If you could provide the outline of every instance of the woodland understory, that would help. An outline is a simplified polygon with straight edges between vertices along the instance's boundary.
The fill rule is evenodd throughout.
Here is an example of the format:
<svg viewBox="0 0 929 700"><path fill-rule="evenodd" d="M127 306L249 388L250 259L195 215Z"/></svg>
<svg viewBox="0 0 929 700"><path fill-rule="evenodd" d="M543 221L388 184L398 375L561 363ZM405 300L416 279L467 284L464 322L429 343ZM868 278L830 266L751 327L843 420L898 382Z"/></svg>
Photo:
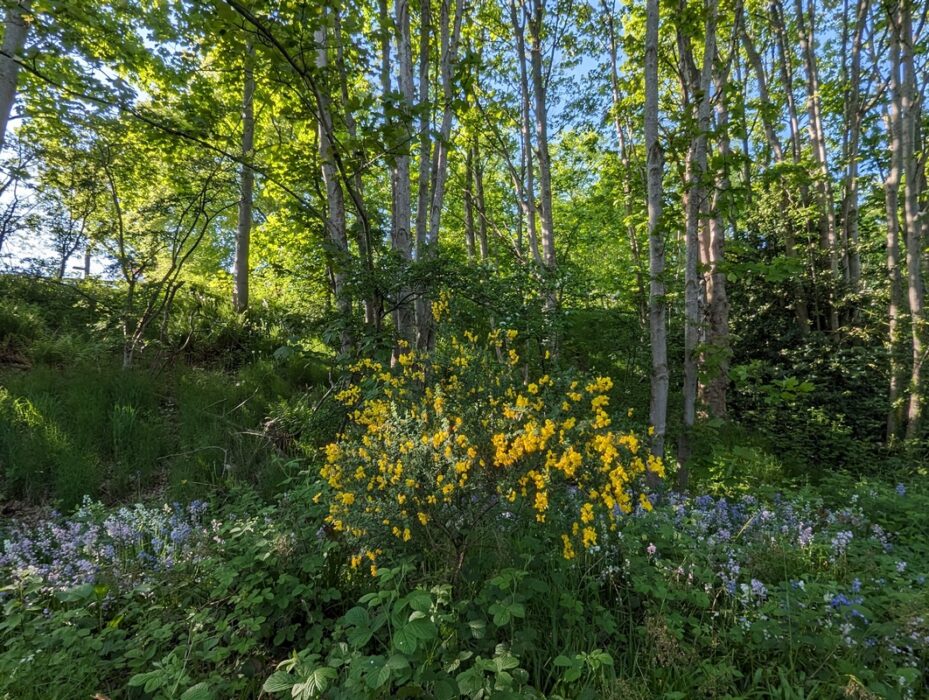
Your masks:
<svg viewBox="0 0 929 700"><path fill-rule="evenodd" d="M925 418L927 321L929 3L920 0L0 0L0 699L426 698L916 700L929 697L929 429Z"/></svg>

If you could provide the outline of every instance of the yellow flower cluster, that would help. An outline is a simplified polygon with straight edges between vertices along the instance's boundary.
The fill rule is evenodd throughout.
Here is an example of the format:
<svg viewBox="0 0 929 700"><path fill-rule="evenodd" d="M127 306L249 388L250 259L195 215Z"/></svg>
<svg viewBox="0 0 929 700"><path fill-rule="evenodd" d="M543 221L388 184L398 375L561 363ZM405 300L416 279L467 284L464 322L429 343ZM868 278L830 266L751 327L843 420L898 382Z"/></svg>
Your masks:
<svg viewBox="0 0 929 700"><path fill-rule="evenodd" d="M528 382L514 364L516 332L495 330L483 344L475 333L466 332L463 339L452 339L430 358L411 351L398 356L399 366L391 370L372 360L363 360L350 369L359 380L340 391L335 398L350 408L348 428L325 450L321 475L329 487L327 524L356 546L352 567L367 559L375 571L378 553L386 546L438 546L450 542L460 542L503 511L519 512L518 500L525 503L534 520L560 536L563 556L569 558L598 544L598 535L617 527L620 515L631 511L635 504L651 508L641 485L647 470L662 478L665 470L660 460L647 453L636 433L613 429L608 409L613 382L607 377L597 377L586 383L553 379L546 374Z"/></svg>

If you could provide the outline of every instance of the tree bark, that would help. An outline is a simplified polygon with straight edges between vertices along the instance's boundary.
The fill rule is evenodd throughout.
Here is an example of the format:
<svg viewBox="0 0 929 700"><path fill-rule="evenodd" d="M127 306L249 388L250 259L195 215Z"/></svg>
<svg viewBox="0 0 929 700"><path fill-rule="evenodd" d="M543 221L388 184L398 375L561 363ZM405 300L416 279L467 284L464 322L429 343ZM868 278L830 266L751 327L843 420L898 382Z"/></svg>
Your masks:
<svg viewBox="0 0 929 700"><path fill-rule="evenodd" d="M716 418L726 418L729 359L729 307L726 289L726 276L720 267L723 261L725 238L725 221L733 219L724 215L723 208L728 206L726 200L730 186L728 167L731 155L728 125L728 110L724 94L725 78L719 78L717 90L716 117L717 146L722 170L717 177L716 187L710 201L710 215L706 223L706 235L700 247L704 286L706 317L705 348L701 354L701 365L707 378L699 384L699 399L706 405L710 415Z"/></svg>
<svg viewBox="0 0 929 700"><path fill-rule="evenodd" d="M236 312L243 313L249 307L249 279L250 273L249 260L250 238L252 219L254 172L252 168L252 162L254 154L254 100L255 84L253 67L254 48L250 40L246 43L245 56L242 107L242 120L240 184L237 229L235 242L233 306Z"/></svg>
<svg viewBox="0 0 929 700"><path fill-rule="evenodd" d="M6 143L6 132L16 95L19 69L19 63L29 28L27 18L31 11L31 0L18 0L9 6L5 13L3 42L0 51L0 150Z"/></svg>
<svg viewBox="0 0 929 700"><path fill-rule="evenodd" d="M842 207L843 217L843 235L846 276L850 292L854 294L859 291L861 271L861 261L858 246L859 215L858 198L858 165L861 127L863 116L861 102L861 60L864 26L869 5L868 0L857 0L854 29L852 33L849 79L846 89L845 109L847 129L846 133L847 139L845 152L846 168L844 194Z"/></svg>
<svg viewBox="0 0 929 700"><path fill-rule="evenodd" d="M534 99L537 156L539 172L539 193L540 197L539 216L543 270L543 311L547 319L548 331L547 344L553 355L557 354L558 340L554 321L557 310L557 298L555 284L556 259L554 240L553 205L548 129L547 95L543 70L542 43L542 31L544 15L544 0L532 0L532 15L529 19L531 80Z"/></svg>
<svg viewBox="0 0 929 700"><path fill-rule="evenodd" d="M524 9L523 0L510 0L510 14L516 45L516 51L519 68L521 112L520 117L521 157L522 175L525 179L522 191L518 193L526 222L529 245L533 260L540 266L543 264L538 242L534 170L533 144L532 137L530 95L525 40L525 13L520 18L520 13Z"/></svg>
<svg viewBox="0 0 929 700"><path fill-rule="evenodd" d="M900 435L905 378L902 357L900 320L904 303L900 262L900 239L899 192L902 175L902 151L900 114L902 95L899 79L900 67L900 44L892 37L890 42L891 66L889 78L889 89L890 93L885 119L889 150L890 162L887 175L884 182L887 235L887 257L886 266L889 289L888 324L888 353L889 375L887 427L887 441L892 444Z"/></svg>
<svg viewBox="0 0 929 700"><path fill-rule="evenodd" d="M347 238L346 214L343 191L334 155L335 146L329 137L334 131L329 97L321 88L316 96L319 123L318 128L319 155L327 202L326 230L330 251L329 255L332 272L333 291L342 326L340 333L340 351L344 354L350 354L354 345L352 329L352 301L347 285L347 269L350 263L350 255ZM317 45L315 66L318 70L325 71L328 65L327 29L323 26L315 30L314 37ZM324 15L323 22L328 21Z"/></svg>
<svg viewBox="0 0 929 700"><path fill-rule="evenodd" d="M489 254L487 230L488 218L484 194L484 167L481 159L479 142L476 137L473 145L474 153L474 187L475 205L477 210L478 220L478 241L480 256L481 261L487 260Z"/></svg>
<svg viewBox="0 0 929 700"><path fill-rule="evenodd" d="M646 27L644 60L645 76L644 132L647 163L647 197L649 244L649 329L651 352L650 401L651 450L659 459L664 457L668 395L667 333L664 270L665 264L664 235L662 229L663 183L664 155L658 138L659 116L658 50L659 32L659 0L646 0Z"/></svg>
<svg viewBox="0 0 929 700"><path fill-rule="evenodd" d="M413 138L413 67L409 9L409 0L395 0L395 22L396 32L398 81L401 104L402 132L407 140L400 145L400 152L396 157L391 176L393 199L393 211L391 231L392 246L403 261L412 262L412 249L411 226L412 220L409 146ZM402 286L397 291L394 316L398 340L404 342L408 348L414 339L415 329L415 319L408 289ZM394 357L399 352L395 348Z"/></svg>
<svg viewBox="0 0 929 700"><path fill-rule="evenodd" d="M534 106L536 137L536 149L539 173L539 218L542 248L543 265L550 270L554 269L556 263L555 258L551 174L547 118L547 96L544 82L541 37L544 8L543 0L533 0L532 18L529 20L532 88L534 99Z"/></svg>
<svg viewBox="0 0 929 700"><path fill-rule="evenodd" d="M901 141L904 184L904 218L906 233L906 255L908 290L912 344L912 358L907 415L906 438L911 439L918 437L921 429L922 393L921 381L924 356L923 282L921 272L921 253L922 237L919 201L919 186L921 174L918 162L917 123L920 116L918 103L919 93L917 89L914 60L914 41L912 21L912 6L910 0L901 0L898 9L899 21L895 32L899 41L902 72L901 131Z"/></svg>
<svg viewBox="0 0 929 700"><path fill-rule="evenodd" d="M698 375L697 352L701 329L700 288L698 277L699 235L700 221L705 212L706 193L705 182L707 167L707 135L710 129L711 106L711 81L716 50L716 31L717 9L716 0L706 0L703 59L699 71L695 63L691 39L684 27L678 26L677 39L685 84L685 102L695 119L696 131L692 139L687 159L685 197L685 300L683 414L683 428L678 447L678 459L682 466L679 476L682 486L686 486L687 473L684 467L690 458L692 430L695 422Z"/></svg>
<svg viewBox="0 0 929 700"><path fill-rule="evenodd" d="M621 100L619 86L618 61L618 50L614 16L604 1L604 13L608 22L611 90L614 127L617 137L618 152L622 169L623 213L626 220L626 234L633 260L637 291L637 304L641 321L644 325L647 315L648 303L645 281L643 275L643 264L633 215L631 210L633 198L631 184L633 180L633 173L630 161L626 135L620 117Z"/></svg>
<svg viewBox="0 0 929 700"><path fill-rule="evenodd" d="M808 117L809 121L808 128L813 155L819 171L815 185L820 213L820 245L826 254L829 262L830 278L828 282L829 326L832 331L837 331L839 327L838 303L836 290L841 281L838 260L838 250L836 236L836 226L831 179L829 172L823 122L818 70L814 46L815 33L812 0L810 2L808 24L801 0L795 0L796 11L801 48L804 58L807 76L806 84Z"/></svg>

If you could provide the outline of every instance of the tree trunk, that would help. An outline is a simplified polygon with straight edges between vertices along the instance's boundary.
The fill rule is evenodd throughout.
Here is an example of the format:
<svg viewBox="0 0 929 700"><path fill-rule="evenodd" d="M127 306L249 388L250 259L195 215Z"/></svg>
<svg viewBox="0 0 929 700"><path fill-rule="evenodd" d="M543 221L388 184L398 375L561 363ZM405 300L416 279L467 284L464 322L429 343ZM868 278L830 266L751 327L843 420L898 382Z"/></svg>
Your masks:
<svg viewBox="0 0 929 700"><path fill-rule="evenodd" d="M659 0L646 0L646 27L644 64L645 80L644 134L647 159L647 193L649 248L649 328L651 352L650 405L649 421L652 430L651 449L658 458L663 458L664 452L668 398L668 383L666 308L664 274L665 262L664 239L662 228L663 180L664 156L658 137L659 119L658 47L659 39Z"/></svg>
<svg viewBox="0 0 929 700"><path fill-rule="evenodd" d="M780 68L781 79L786 98L792 158L794 165L800 164L801 158L800 125L794 95L792 65L787 51L784 24L784 13L779 0L773 0L770 7L771 21L775 34L775 41L777 52L776 62ZM801 281L797 286L797 298L794 305L795 313L801 335L805 335L809 332L810 322L807 302ZM791 225L788 221L785 245L787 257L795 257L795 240ZM804 184L800 184L801 198L805 206L809 199L808 187ZM787 198L785 191L785 207ZM812 265L810 269L815 273Z"/></svg>
<svg viewBox="0 0 929 700"><path fill-rule="evenodd" d="M322 175L326 193L327 205L326 231L329 245L332 271L333 291L342 326L340 333L340 349L343 354L350 354L354 344L352 330L352 301L347 286L347 269L351 261L348 245L344 196L334 156L335 145L330 139L333 129L329 97L321 89L316 96L319 122L318 129L319 153ZM327 32L325 26L315 30L316 52L316 69L325 70L328 65Z"/></svg>
<svg viewBox="0 0 929 700"><path fill-rule="evenodd" d="M696 128L688 153L685 195L685 299L683 414L683 429L678 448L678 459L682 466L679 477L682 487L686 485L687 473L684 467L690 458L692 430L695 422L698 374L697 367L697 350L701 329L700 288L698 277L699 235L700 221L705 212L706 193L704 184L707 168L707 135L710 128L711 108L711 81L716 50L716 29L717 9L716 0L705 0L706 10L703 61L698 71L694 58L691 40L682 26L677 28L677 39L685 80L686 103L695 118Z"/></svg>
<svg viewBox="0 0 929 700"><path fill-rule="evenodd" d="M5 136L16 94L19 69L19 60L24 47L29 27L27 18L31 11L31 0L20 0L13 2L6 11L4 21L4 34L2 46L0 53L0 150L6 143Z"/></svg>
<svg viewBox="0 0 929 700"><path fill-rule="evenodd" d="M375 282L372 237L366 216L358 216L358 225L354 227L354 237L367 277L365 281L366 292L363 300L365 325L377 333L379 329L382 306L380 294ZM352 140L357 142L358 130L349 95L348 72L346 65L343 44L340 8L336 5L333 9L334 32L336 55L336 64L338 69L342 108L347 132ZM356 167L350 179L358 200L364 201L364 185L361 169ZM364 163L365 155L361 146L357 145L352 155L357 163ZM380 0L379 11L386 15L386 5Z"/></svg>
<svg viewBox="0 0 929 700"><path fill-rule="evenodd" d="M626 235L630 245L635 272L639 315L643 325L646 319L648 306L640 248L632 211L633 196L631 186L633 174L629 156L627 141L620 117L620 97L618 67L618 47L613 13L604 2L604 12L607 19L609 34L610 72L614 127L617 137L618 152L622 168L623 209L626 222Z"/></svg>
<svg viewBox="0 0 929 700"><path fill-rule="evenodd" d="M831 180L829 171L823 123L818 70L814 46L814 19L812 1L810 2L808 27L801 0L795 1L801 49L804 57L807 76L806 85L809 123L808 127L813 155L819 171L816 183L816 190L820 213L820 245L828 257L830 274L830 279L827 284L829 299L829 326L832 331L838 330L839 326L838 306L836 289L841 281L839 272L836 227Z"/></svg>
<svg viewBox="0 0 929 700"><path fill-rule="evenodd" d="M476 238L475 231L474 208L474 150L473 142L468 144L466 155L465 170L466 184L464 194L465 231L466 237L466 248L469 260L473 260L475 256L475 244Z"/></svg>
<svg viewBox="0 0 929 700"><path fill-rule="evenodd" d="M539 196L540 201L539 214L543 264L551 271L555 266L554 234L552 204L552 190L547 118L547 96L544 82L541 37L544 8L543 0L533 0L533 15L529 22L531 49L531 76L534 105L536 136L536 150L538 162L540 191Z"/></svg>
<svg viewBox="0 0 929 700"><path fill-rule="evenodd" d="M869 4L868 0L857 0L853 35L851 49L849 82L846 88L846 112L847 136L845 189L843 201L843 224L848 288L853 294L859 291L861 271L861 262L858 247L858 163L862 117L861 96L861 57L864 27Z"/></svg>
<svg viewBox="0 0 929 700"><path fill-rule="evenodd" d="M409 0L395 0L395 17L399 90L401 101L402 134L408 138L400 146L400 152L396 157L392 174L393 211L391 232L392 246L401 258L409 263L412 259L411 221L412 223L409 143L413 137L413 68L409 8ZM414 339L414 315L408 288L402 287L397 292L394 316L398 339L410 346ZM398 352L395 348L395 359Z"/></svg>
<svg viewBox="0 0 929 700"><path fill-rule="evenodd" d="M519 68L521 109L520 135L521 139L521 164L525 181L520 197L520 202L526 222L530 251L536 264L542 265L542 257L539 250L536 217L534 166L529 83L526 59L525 32L524 34L525 19L520 17L520 13L523 8L522 0L511 0L510 7L511 22L516 43L516 51Z"/></svg>
<svg viewBox="0 0 929 700"><path fill-rule="evenodd" d="M898 11L899 20L898 27L902 73L901 136L902 159L904 182L904 218L906 233L906 259L912 345L912 359L907 416L906 438L911 439L920 436L921 424L921 372L924 355L923 283L921 273L921 252L922 238L919 202L919 181L921 176L917 159L919 147L917 143L917 122L920 116L918 102L919 94L916 83L913 47L912 7L909 0L901 0Z"/></svg>
<svg viewBox="0 0 929 700"><path fill-rule="evenodd" d="M479 143L475 137L474 146L474 170L475 202L478 218L478 241L480 256L481 261L487 260L489 254L487 230L488 218L485 201L484 192L484 168L481 161Z"/></svg>
<svg viewBox="0 0 929 700"><path fill-rule="evenodd" d="M723 261L725 237L725 220L733 217L724 216L723 207L729 208L726 200L730 186L728 166L731 157L728 127L728 111L724 94L724 78L718 81L716 110L717 122L716 126L718 151L721 162L722 172L718 175L716 188L711 199L711 212L706 225L706 236L700 248L704 282L706 314L705 348L702 353L701 362L706 378L699 386L700 399L707 407L711 416L726 419L729 358L729 308L726 287L726 276L720 267Z"/></svg>
<svg viewBox="0 0 929 700"><path fill-rule="evenodd" d="M772 118L775 111L770 99L764 67L762 60L746 27L744 25L741 30L742 43L751 66L755 75L758 93L759 107L759 115L761 119L765 136L774 158L775 163L780 164L784 159L783 148Z"/></svg>
<svg viewBox="0 0 929 700"><path fill-rule="evenodd" d="M541 43L544 12L544 0L532 0L532 16L528 21L530 36L531 78L533 95L536 132L536 150L539 172L539 193L540 197L539 218L542 248L544 313L547 318L548 326L547 344L553 355L557 353L558 343L554 320L557 309L557 300L554 275L556 268L556 260L554 242L553 205L548 129L547 97L543 69L542 47Z"/></svg>
<svg viewBox="0 0 929 700"><path fill-rule="evenodd" d="M900 42L890 38L891 67L888 86L890 94L885 120L889 141L890 166L884 182L887 235L887 259L886 264L889 289L888 324L888 349L889 375L887 429L887 441L892 444L900 435L904 378L904 364L901 350L900 323L901 311L904 305L900 261L899 191L902 174L902 151L900 113L902 94L899 81L900 65Z"/></svg>
<svg viewBox="0 0 929 700"><path fill-rule="evenodd" d="M246 43L242 108L242 121L240 181L240 194L238 208L238 222L235 242L233 307L239 313L246 311L249 304L249 254L252 219L254 172L252 166L254 151L254 99L255 83L252 63L254 55L254 48L250 40Z"/></svg>

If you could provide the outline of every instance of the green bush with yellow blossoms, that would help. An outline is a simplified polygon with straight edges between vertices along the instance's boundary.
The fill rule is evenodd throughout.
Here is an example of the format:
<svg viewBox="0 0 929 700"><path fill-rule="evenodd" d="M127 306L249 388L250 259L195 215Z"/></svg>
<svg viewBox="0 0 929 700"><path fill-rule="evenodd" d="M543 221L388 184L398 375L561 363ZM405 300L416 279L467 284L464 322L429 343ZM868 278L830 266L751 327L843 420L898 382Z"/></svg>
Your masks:
<svg viewBox="0 0 929 700"><path fill-rule="evenodd" d="M639 507L651 509L645 482L664 477L664 465L644 448L644 437L629 426L617 425L609 413L611 378L545 374L532 375L520 358L518 331L497 329L482 338L468 331L428 357L403 347L392 369L368 358L352 366L353 380L335 396L350 410L344 430L325 449L325 464L320 472L330 491L317 497L329 501L328 526L351 546L351 567L367 566L375 576L379 557L386 551L429 549L443 554L450 566L459 568L486 523L527 518L545 526L539 530L556 542L566 560L598 544L606 530L616 530L619 517Z"/></svg>

